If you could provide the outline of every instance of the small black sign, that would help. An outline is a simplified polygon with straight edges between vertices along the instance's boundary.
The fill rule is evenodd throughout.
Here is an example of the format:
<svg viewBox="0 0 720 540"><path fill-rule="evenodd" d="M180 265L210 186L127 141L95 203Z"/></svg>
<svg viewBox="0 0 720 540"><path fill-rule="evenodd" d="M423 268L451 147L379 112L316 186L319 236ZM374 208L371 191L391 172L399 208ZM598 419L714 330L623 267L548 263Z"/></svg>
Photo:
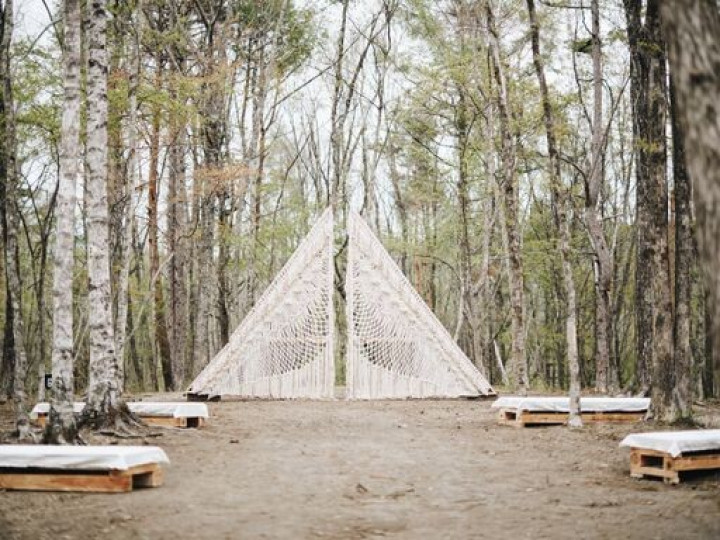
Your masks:
<svg viewBox="0 0 720 540"><path fill-rule="evenodd" d="M52 388L52 374L47 372L44 376L44 383L45 389L49 389L48 390Z"/></svg>

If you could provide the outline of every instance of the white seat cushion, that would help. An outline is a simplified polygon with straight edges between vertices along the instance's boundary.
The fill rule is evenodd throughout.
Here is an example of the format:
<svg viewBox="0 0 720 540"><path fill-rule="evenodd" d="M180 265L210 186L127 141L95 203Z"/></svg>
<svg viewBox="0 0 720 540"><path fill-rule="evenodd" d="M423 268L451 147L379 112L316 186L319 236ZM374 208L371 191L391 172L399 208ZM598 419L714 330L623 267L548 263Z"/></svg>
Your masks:
<svg viewBox="0 0 720 540"><path fill-rule="evenodd" d="M146 416L164 416L177 418L198 417L207 418L209 415L207 405L203 403L189 402L126 402L130 411L141 417ZM35 419L40 414L49 415L50 403L38 403L31 412L31 418ZM85 402L75 402L73 406L75 413L81 413L85 406Z"/></svg>
<svg viewBox="0 0 720 540"><path fill-rule="evenodd" d="M492 404L491 408L513 409L540 412L554 412L565 413L569 412L569 396L502 396ZM603 397L580 397L580 407L582 412L646 412L650 404L650 398L625 398Z"/></svg>
<svg viewBox="0 0 720 540"><path fill-rule="evenodd" d="M711 430L696 430L640 433L628 435L620 442L620 446L652 450L667 453L674 458L684 453L712 450L720 450L720 428Z"/></svg>
<svg viewBox="0 0 720 540"><path fill-rule="evenodd" d="M158 463L169 463L168 457L161 448L153 446L75 446L53 445L1 445L0 450L0 468L33 468L75 470L126 470L135 466Z"/></svg>

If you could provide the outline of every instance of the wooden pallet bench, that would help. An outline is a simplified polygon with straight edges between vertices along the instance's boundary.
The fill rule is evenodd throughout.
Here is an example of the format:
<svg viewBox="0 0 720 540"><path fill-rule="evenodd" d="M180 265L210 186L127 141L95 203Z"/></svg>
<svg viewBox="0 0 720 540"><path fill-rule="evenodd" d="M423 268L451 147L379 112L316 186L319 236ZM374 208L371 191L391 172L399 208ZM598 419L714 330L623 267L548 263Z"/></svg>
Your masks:
<svg viewBox="0 0 720 540"><path fill-rule="evenodd" d="M0 445L0 489L34 491L62 491L112 493L129 492L135 488L158 487L163 484L163 471L160 464L169 462L164 452L159 447L143 446L60 446L38 445Z"/></svg>
<svg viewBox="0 0 720 540"><path fill-rule="evenodd" d="M566 425L569 418L569 413L557 413L516 410L517 409L500 409L498 420L499 424L510 425L516 427L523 427L537 425ZM598 412L582 412L581 416L583 423L635 423L643 420L645 413L629 412L616 412L612 413Z"/></svg>
<svg viewBox="0 0 720 540"><path fill-rule="evenodd" d="M687 431L642 433L628 435L620 444L620 446L630 447L630 476L636 478L643 478L647 477L663 479L664 483L677 484L681 481L681 474L691 471L699 471L720 470L720 430L691 430Z"/></svg>
<svg viewBox="0 0 720 540"><path fill-rule="evenodd" d="M145 422L150 425L165 427L194 428L203 428L209 415L207 405L203 403L171 402L141 402L127 402L128 408ZM49 412L49 403L38 403L31 412L31 419L41 426L45 425ZM81 413L85 405L83 402L75 402L73 411L77 414Z"/></svg>
<svg viewBox="0 0 720 540"><path fill-rule="evenodd" d="M536 397L504 396L493 402L492 407L498 411L498 424L520 427L531 426L563 425L567 424L569 417L569 397ZM609 398L587 397L581 399L581 417L584 423L633 423L642 421L649 406L649 398Z"/></svg>

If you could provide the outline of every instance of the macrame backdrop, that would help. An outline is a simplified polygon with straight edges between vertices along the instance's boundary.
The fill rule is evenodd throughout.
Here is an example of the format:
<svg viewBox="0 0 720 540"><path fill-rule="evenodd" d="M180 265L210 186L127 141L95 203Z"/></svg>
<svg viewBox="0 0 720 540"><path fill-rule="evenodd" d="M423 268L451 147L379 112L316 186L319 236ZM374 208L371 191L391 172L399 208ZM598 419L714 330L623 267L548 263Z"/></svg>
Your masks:
<svg viewBox="0 0 720 540"><path fill-rule="evenodd" d="M348 398L370 399L416 397L456 397L494 394L492 387L465 355L419 295L361 217L352 211L348 220L349 247L346 283L346 297L348 332L346 394Z"/></svg>
<svg viewBox="0 0 720 540"><path fill-rule="evenodd" d="M333 354L334 310L332 301L333 289L333 218L331 210L327 209L255 305L232 335L228 343L213 359L190 385L189 393L211 397L222 395L275 398L332 398L334 394L334 359Z"/></svg>
<svg viewBox="0 0 720 540"><path fill-rule="evenodd" d="M349 242L346 287L348 334L346 396L351 399L446 397L472 396L494 394L493 389L464 354L418 294L360 216L351 211L348 221ZM334 240L332 212L328 208L231 337L228 343L191 384L188 393L207 397L224 396L279 398L332 398L334 394L334 363L333 252Z"/></svg>

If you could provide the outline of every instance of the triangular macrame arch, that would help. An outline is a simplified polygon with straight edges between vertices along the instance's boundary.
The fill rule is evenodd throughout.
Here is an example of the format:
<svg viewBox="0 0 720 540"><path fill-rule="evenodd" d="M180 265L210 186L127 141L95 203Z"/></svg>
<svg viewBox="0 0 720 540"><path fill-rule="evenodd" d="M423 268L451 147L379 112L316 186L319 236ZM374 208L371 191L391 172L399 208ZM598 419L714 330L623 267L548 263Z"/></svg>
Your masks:
<svg viewBox="0 0 720 540"><path fill-rule="evenodd" d="M334 323L333 294L333 218L331 210L327 209L230 338L228 343L211 361L190 385L188 394L208 398L219 396L282 398L332 398L334 394L334 367L333 344Z"/></svg>
<svg viewBox="0 0 720 540"><path fill-rule="evenodd" d="M352 211L348 220L349 246L346 291L348 330L346 396L351 399L405 398L478 396L494 394L492 387L461 350L444 327L421 298L361 217Z"/></svg>

